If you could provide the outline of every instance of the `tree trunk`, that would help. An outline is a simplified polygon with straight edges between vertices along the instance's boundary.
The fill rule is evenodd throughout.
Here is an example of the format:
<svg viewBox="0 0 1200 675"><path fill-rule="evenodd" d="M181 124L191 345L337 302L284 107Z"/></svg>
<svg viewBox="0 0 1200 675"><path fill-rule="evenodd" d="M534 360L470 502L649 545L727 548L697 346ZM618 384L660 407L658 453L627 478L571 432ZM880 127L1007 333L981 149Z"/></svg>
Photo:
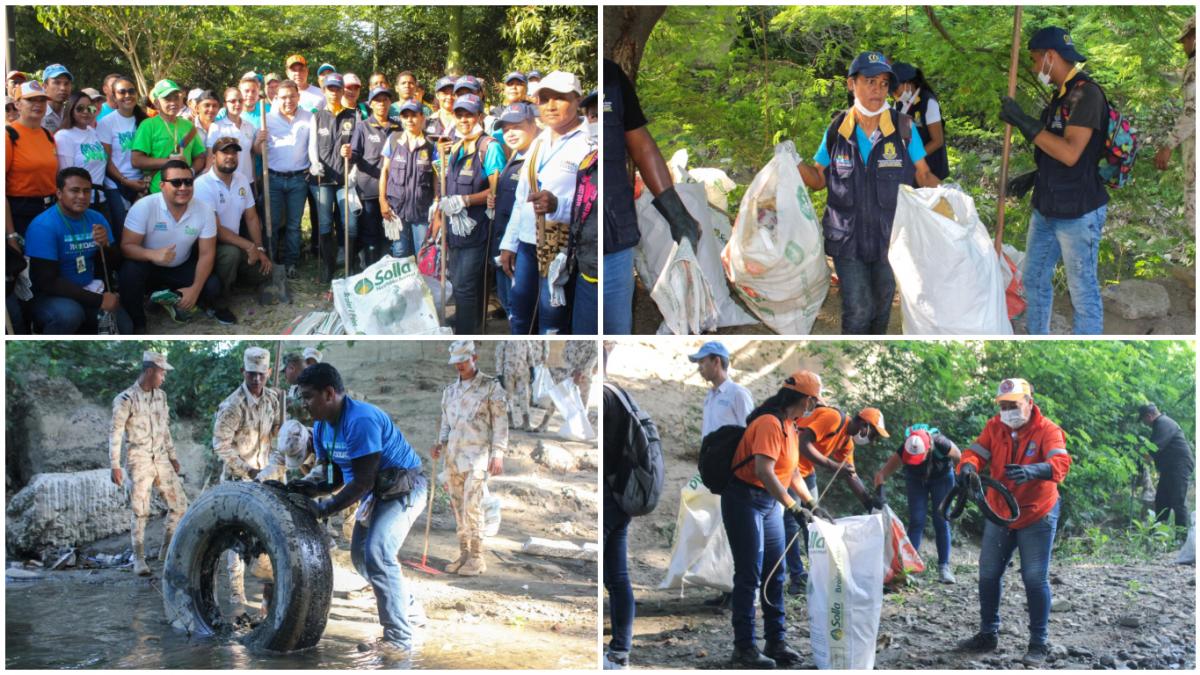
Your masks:
<svg viewBox="0 0 1200 675"><path fill-rule="evenodd" d="M461 65L462 61L461 50L463 11L462 6L453 6L449 8L450 16L448 31L448 49L446 67L447 75L459 76L461 72Z"/></svg>
<svg viewBox="0 0 1200 675"><path fill-rule="evenodd" d="M629 78L631 82L636 82L638 71L646 43L654 27L666 10L666 6L620 6L610 5L604 7L604 55L618 64Z"/></svg>

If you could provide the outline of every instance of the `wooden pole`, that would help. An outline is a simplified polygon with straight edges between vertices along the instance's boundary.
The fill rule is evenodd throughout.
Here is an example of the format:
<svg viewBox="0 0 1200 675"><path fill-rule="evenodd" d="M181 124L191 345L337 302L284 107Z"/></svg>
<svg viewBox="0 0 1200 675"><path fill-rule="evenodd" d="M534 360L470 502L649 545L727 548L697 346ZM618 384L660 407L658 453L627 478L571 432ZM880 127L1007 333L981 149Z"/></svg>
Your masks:
<svg viewBox="0 0 1200 675"><path fill-rule="evenodd" d="M1005 222L1005 202L1007 194L1008 170L1012 136L1012 124L1006 124L1005 128L999 180L999 192L997 225L994 246L998 257L1002 252L1003 237ZM1017 70L1019 62L1022 15L1022 7L1018 4L1015 8L1008 85L1008 94L1009 98L1015 98L1017 81Z"/></svg>

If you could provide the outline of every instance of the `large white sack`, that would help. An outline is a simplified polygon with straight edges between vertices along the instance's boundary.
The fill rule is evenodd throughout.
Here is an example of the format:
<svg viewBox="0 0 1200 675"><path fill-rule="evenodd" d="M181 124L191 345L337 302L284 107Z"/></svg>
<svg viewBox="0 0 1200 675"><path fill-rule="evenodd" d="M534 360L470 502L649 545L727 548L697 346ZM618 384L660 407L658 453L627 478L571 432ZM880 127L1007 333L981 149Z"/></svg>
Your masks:
<svg viewBox="0 0 1200 675"><path fill-rule="evenodd" d="M917 189L903 185L899 191L888 257L900 292L904 334L914 335L951 334L1012 335L1012 325L1008 318L1002 266L985 227L980 220L971 196L947 186ZM952 219L934 211L933 207L943 198L956 216Z"/></svg>
<svg viewBox="0 0 1200 675"><path fill-rule="evenodd" d="M1193 522L1189 527L1187 538L1183 546L1179 551L1175 561L1178 564L1194 564L1196 560L1195 516L1193 514Z"/></svg>
<svg viewBox="0 0 1200 675"><path fill-rule="evenodd" d="M357 275L333 280L332 291L335 309L340 317L346 334L384 334L395 335L418 334L435 334L441 332L432 294L418 270L415 257L397 258L386 256Z"/></svg>
<svg viewBox="0 0 1200 675"><path fill-rule="evenodd" d="M714 494L705 487L697 473L682 490L675 530L675 540L666 574L659 586L660 589L683 589L687 586L703 586L725 592L731 591L734 571L732 553L722 521L720 496Z"/></svg>
<svg viewBox="0 0 1200 675"><path fill-rule="evenodd" d="M711 288L706 281L689 241L685 239L674 245L670 256L651 292L651 297L657 304L663 316L666 333L679 335L698 334L713 331L718 327L719 317Z"/></svg>
<svg viewBox="0 0 1200 675"><path fill-rule="evenodd" d="M829 272L823 247L822 229L797 167L801 160L791 140L776 145L774 157L756 176L742 199L732 235L722 254L726 274L752 311L772 329L781 334L808 334L825 299L829 286Z"/></svg>
<svg viewBox="0 0 1200 675"><path fill-rule="evenodd" d="M580 441L588 441L595 438L595 432L587 417L587 411L578 387L571 378L567 377L550 388L549 397L564 419L558 431L559 436L567 440Z"/></svg>
<svg viewBox="0 0 1200 675"><path fill-rule="evenodd" d="M883 596L885 533L884 514L875 514L840 518L833 522L817 519L809 526L809 550L810 562L807 598L813 656L819 669L868 670L873 668Z"/></svg>
<svg viewBox="0 0 1200 675"><path fill-rule="evenodd" d="M714 219L715 212L708 206L702 185L694 184L676 184L676 190L688 211L700 223L701 235L696 257L718 312L718 327L746 325L755 322L754 318L742 309L731 296L721 264L721 251L729 235L728 217ZM638 275L647 286L656 283L672 253L675 243L671 237L669 225L653 205L653 198L647 189L635 203L641 239L635 250L635 268Z"/></svg>
<svg viewBox="0 0 1200 675"><path fill-rule="evenodd" d="M687 149L681 149L673 155L668 163L668 167L674 183L699 183L704 185L707 200L710 205L724 214L728 214L728 195L737 185L724 170L713 168L688 168L689 156Z"/></svg>

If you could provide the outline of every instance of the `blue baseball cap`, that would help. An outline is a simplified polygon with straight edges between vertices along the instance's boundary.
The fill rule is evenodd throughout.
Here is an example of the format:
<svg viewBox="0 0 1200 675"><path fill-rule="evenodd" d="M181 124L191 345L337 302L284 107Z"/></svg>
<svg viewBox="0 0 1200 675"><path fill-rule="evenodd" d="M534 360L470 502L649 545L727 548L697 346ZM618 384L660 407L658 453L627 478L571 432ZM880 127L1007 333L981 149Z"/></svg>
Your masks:
<svg viewBox="0 0 1200 675"><path fill-rule="evenodd" d="M904 83L913 80L917 74L917 68L911 64L896 61L892 65L892 70L898 83Z"/></svg>
<svg viewBox="0 0 1200 675"><path fill-rule="evenodd" d="M536 79L540 80L543 77L540 71L534 70L530 70L527 74L527 79Z"/></svg>
<svg viewBox="0 0 1200 675"><path fill-rule="evenodd" d="M471 113L478 114L482 112L482 104L478 96L471 94L465 94L456 98L453 106L453 110L464 109Z"/></svg>
<svg viewBox="0 0 1200 675"><path fill-rule="evenodd" d="M527 83L527 79L525 75L518 71L514 71L509 73L504 77L503 82L506 84L515 79L520 81L523 83Z"/></svg>
<svg viewBox="0 0 1200 675"><path fill-rule="evenodd" d="M323 84L324 88L336 87L337 88L344 88L344 80L342 75L335 72L326 77Z"/></svg>
<svg viewBox="0 0 1200 675"><path fill-rule="evenodd" d="M688 356L689 361L693 362L697 362L706 357L714 355L721 357L724 362L728 363L730 356L726 347L720 341L711 341L704 343L697 353Z"/></svg>
<svg viewBox="0 0 1200 675"><path fill-rule="evenodd" d="M598 89L594 89L581 100L580 105L581 108L587 108L596 105L598 97Z"/></svg>
<svg viewBox="0 0 1200 675"><path fill-rule="evenodd" d="M470 75L464 75L456 80L454 85L455 91L465 88L473 92L478 93L480 90L480 85L477 79Z"/></svg>
<svg viewBox="0 0 1200 675"><path fill-rule="evenodd" d="M399 107L398 114L408 111L423 114L423 108L421 102L415 99L410 98L402 103Z"/></svg>
<svg viewBox="0 0 1200 675"><path fill-rule="evenodd" d="M519 123L539 117L537 107L527 102L518 102L505 106L497 119L500 124L513 123Z"/></svg>
<svg viewBox="0 0 1200 675"><path fill-rule="evenodd" d="M376 87L370 91L367 101L373 101L378 95L383 94L388 96L389 100L394 100L395 98L391 90L386 87Z"/></svg>
<svg viewBox="0 0 1200 675"><path fill-rule="evenodd" d="M453 88L455 85L455 78L450 77L446 76L439 79L435 84L434 91L439 91L444 88L449 87Z"/></svg>
<svg viewBox="0 0 1200 675"><path fill-rule="evenodd" d="M73 76L65 66L56 63L48 66L43 70L43 81L49 80L64 75L73 81Z"/></svg>
<svg viewBox="0 0 1200 675"><path fill-rule="evenodd" d="M316 73L319 77L323 73L328 71L333 72L337 72L335 67L328 63L322 63L318 68Z"/></svg>
<svg viewBox="0 0 1200 675"><path fill-rule="evenodd" d="M1028 50L1054 50L1065 59L1075 63L1086 62L1087 58L1078 52L1066 30L1055 26L1051 26L1038 30L1028 42Z"/></svg>

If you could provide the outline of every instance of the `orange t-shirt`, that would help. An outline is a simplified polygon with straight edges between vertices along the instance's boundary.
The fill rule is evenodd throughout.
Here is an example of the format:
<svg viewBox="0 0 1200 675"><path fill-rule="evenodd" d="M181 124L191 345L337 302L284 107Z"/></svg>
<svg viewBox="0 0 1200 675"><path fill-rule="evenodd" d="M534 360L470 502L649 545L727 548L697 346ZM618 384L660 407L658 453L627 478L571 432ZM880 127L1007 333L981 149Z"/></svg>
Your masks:
<svg viewBox="0 0 1200 675"><path fill-rule="evenodd" d="M43 197L55 194L58 163L55 144L42 128L31 129L18 122L14 122L9 125L18 132L19 140L15 144L6 129L5 136L5 170L6 195L12 197Z"/></svg>
<svg viewBox="0 0 1200 675"><path fill-rule="evenodd" d="M735 453L732 466L736 466L753 455L762 455L775 459L774 472L784 486L790 486L797 466L798 455L797 434L795 427L790 421L782 422L772 414L763 414L753 420L746 429ZM762 488L764 483L755 476L754 461L750 461L736 469L734 475L744 482Z"/></svg>
<svg viewBox="0 0 1200 675"><path fill-rule="evenodd" d="M839 462L846 461L849 465L854 466L854 444L847 430L849 421L848 415L843 422L844 414L834 407L823 406L815 409L810 416L796 419L796 423L801 431L807 430L815 436L814 446L825 456ZM802 477L807 477L813 473L815 466L801 453L797 464Z"/></svg>

